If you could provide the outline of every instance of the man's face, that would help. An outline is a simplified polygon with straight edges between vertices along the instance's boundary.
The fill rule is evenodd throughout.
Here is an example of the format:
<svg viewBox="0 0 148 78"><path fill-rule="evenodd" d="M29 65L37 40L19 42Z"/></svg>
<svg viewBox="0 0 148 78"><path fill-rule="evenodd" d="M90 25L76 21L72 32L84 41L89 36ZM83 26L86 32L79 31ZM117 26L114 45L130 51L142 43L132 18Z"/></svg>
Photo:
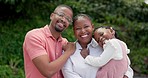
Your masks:
<svg viewBox="0 0 148 78"><path fill-rule="evenodd" d="M52 13L50 19L51 17L51 24L55 29L57 32L61 32L65 30L70 24L72 22L72 18L73 14L71 10L65 7L61 7L56 9L54 9L56 10Z"/></svg>

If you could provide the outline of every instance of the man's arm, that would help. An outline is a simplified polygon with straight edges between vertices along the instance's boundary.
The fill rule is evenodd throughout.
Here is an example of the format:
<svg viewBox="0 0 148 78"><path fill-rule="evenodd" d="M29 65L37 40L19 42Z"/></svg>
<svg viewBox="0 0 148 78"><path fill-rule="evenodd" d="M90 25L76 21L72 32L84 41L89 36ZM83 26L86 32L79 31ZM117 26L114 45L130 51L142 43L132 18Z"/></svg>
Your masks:
<svg viewBox="0 0 148 78"><path fill-rule="evenodd" d="M40 73L46 77L50 78L56 73L63 67L67 60L70 56L72 54L73 54L74 51L72 51L76 49L72 49L70 48L75 48L74 45L74 43L70 43L72 44L67 44L66 47L70 49L68 49L66 50L63 55L62 55L57 59L55 61L49 62L50 60L48 56L46 55L42 55L37 57L32 60L34 64L40 72Z"/></svg>

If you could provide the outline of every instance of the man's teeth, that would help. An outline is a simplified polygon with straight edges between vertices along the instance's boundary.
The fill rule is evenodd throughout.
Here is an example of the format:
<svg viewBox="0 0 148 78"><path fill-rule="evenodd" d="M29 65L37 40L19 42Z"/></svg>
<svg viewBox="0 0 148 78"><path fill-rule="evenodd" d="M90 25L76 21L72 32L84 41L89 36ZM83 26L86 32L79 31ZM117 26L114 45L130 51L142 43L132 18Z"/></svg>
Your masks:
<svg viewBox="0 0 148 78"><path fill-rule="evenodd" d="M87 37L89 35L82 35L84 36L80 36L83 37Z"/></svg>

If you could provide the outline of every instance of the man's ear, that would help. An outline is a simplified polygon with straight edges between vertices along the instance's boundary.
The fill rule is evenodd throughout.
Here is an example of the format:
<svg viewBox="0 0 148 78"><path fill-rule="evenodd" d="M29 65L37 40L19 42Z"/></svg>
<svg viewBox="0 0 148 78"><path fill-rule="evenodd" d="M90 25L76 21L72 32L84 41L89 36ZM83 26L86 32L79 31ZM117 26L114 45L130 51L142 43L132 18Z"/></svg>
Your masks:
<svg viewBox="0 0 148 78"><path fill-rule="evenodd" d="M50 17L50 21L53 17L54 15L54 13L51 13Z"/></svg>

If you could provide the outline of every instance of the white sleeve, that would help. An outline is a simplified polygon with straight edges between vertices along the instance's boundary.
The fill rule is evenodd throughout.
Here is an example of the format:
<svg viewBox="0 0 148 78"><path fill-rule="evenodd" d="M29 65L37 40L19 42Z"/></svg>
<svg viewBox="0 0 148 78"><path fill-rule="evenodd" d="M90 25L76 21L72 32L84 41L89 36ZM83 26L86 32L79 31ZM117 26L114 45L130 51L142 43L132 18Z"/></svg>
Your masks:
<svg viewBox="0 0 148 78"><path fill-rule="evenodd" d="M133 78L134 72L133 74L133 70L130 66L131 63L129 58L127 54L128 63L128 65L129 63L128 68L125 74L128 78ZM124 45L126 49L128 55L130 52L130 48L129 50L126 44L126 43L122 42Z"/></svg>
<svg viewBox="0 0 148 78"><path fill-rule="evenodd" d="M102 54L98 57L94 57L89 55L85 58L85 61L86 63L91 65L95 67L100 67L104 65L110 61L114 56L116 50L114 46L112 46L110 42L109 42L105 44L104 50Z"/></svg>
<svg viewBox="0 0 148 78"><path fill-rule="evenodd" d="M70 59L71 58L69 58L66 63L62 69L62 71L64 78L81 78L77 73L73 71L72 63Z"/></svg>
<svg viewBox="0 0 148 78"><path fill-rule="evenodd" d="M130 60L128 56L127 55L129 65L128 66L127 72L124 74L129 77L127 78L133 78L134 73L133 72L132 68L130 66Z"/></svg>
<svg viewBox="0 0 148 78"><path fill-rule="evenodd" d="M121 41L124 46L125 46L127 54L131 53L130 52L130 48L129 50L125 42Z"/></svg>

